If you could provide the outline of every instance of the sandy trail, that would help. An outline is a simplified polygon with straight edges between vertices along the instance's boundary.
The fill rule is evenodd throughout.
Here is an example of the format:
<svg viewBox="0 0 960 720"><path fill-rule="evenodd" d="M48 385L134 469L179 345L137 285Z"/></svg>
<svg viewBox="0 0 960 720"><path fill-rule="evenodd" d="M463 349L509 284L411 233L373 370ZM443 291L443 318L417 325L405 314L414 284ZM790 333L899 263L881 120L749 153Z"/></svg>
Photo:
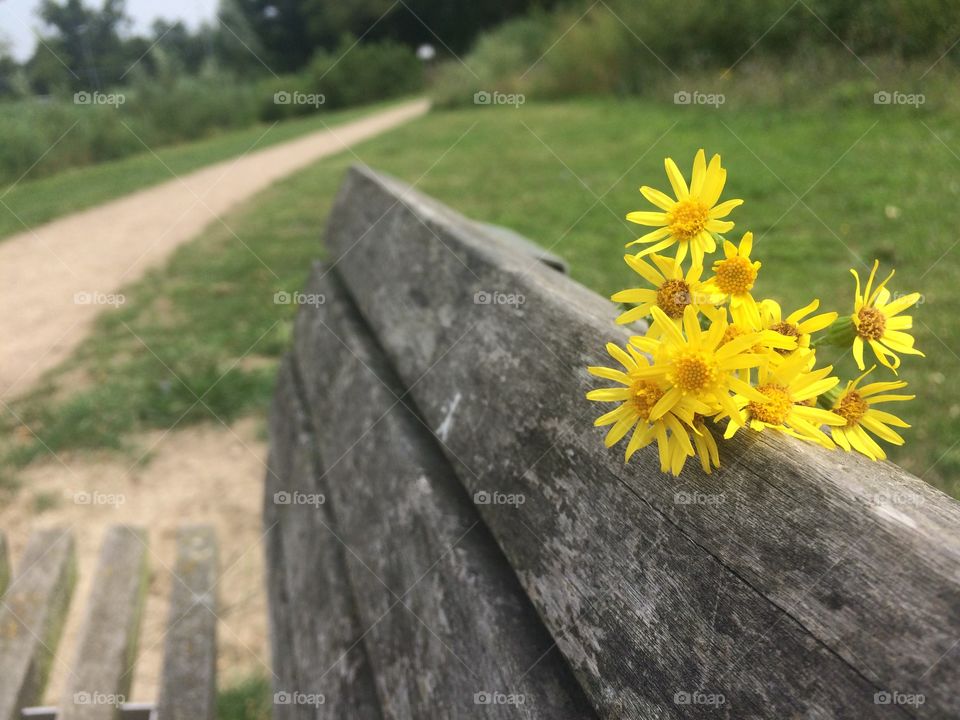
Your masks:
<svg viewBox="0 0 960 720"><path fill-rule="evenodd" d="M173 250L199 233L210 221L221 222L221 214L284 176L425 113L430 105L427 100L416 100L342 125L217 164L60 219L0 241L0 345L0 399L8 399L26 390L42 373L60 363L84 337L101 306L112 302L118 289L141 276L149 268L160 264Z"/></svg>

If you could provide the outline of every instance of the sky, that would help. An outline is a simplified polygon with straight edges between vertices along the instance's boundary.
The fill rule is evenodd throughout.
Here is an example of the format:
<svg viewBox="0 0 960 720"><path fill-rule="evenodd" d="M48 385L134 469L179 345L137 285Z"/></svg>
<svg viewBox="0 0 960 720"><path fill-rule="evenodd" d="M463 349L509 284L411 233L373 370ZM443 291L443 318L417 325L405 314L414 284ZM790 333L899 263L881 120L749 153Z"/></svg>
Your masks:
<svg viewBox="0 0 960 720"><path fill-rule="evenodd" d="M126 0L127 15L133 19L132 34L147 34L154 19L181 20L190 28L195 28L204 21L214 20L218 0ZM0 0L0 38L11 46L11 51L16 60L23 61L32 56L36 43L35 31L42 28L42 23L36 15L42 0ZM86 6L102 6L102 0L82 0Z"/></svg>

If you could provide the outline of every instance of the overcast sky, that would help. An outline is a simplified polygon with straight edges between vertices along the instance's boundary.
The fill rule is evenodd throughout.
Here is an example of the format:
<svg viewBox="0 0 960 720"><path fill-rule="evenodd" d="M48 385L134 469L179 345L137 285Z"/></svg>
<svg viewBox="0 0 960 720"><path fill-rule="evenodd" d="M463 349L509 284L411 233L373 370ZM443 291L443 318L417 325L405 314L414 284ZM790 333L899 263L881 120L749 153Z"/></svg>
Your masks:
<svg viewBox="0 0 960 720"><path fill-rule="evenodd" d="M202 21L214 19L218 0L126 0L127 15L133 19L132 33L137 34L146 34L155 19L182 20L191 28L196 28ZM35 32L43 27L36 13L42 0L0 0L0 38L10 44L14 57L21 61L28 59L33 53L36 43ZM103 0L83 0L84 5L100 7Z"/></svg>

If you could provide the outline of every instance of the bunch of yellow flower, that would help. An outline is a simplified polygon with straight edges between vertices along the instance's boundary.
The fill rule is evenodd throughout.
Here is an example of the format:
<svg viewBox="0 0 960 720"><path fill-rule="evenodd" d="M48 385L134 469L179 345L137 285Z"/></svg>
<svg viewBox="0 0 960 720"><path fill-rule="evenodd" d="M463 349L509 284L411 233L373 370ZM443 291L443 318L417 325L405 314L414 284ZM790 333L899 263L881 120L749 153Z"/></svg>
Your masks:
<svg viewBox="0 0 960 720"><path fill-rule="evenodd" d="M762 264L752 258L753 233L745 232L737 246L721 236L735 225L725 218L744 201L736 199L719 202L727 176L718 154L708 164L702 148L695 157L689 186L672 159L665 159L666 174L676 198L644 185L639 191L660 210L630 212L626 219L655 229L628 245L647 244L644 249L623 259L646 285L615 293L613 301L635 305L616 320L622 325L651 317L647 335L631 337L625 348L609 342L606 349L620 368L588 367L589 373L618 385L589 391L587 399L618 405L595 420L596 426L611 426L604 439L608 448L629 435L624 458L656 440L662 471L679 475L688 457L698 456L705 473L720 465L718 446L706 423L727 422L723 437L730 438L743 426L756 431L774 430L833 449L855 450L875 460L886 458L884 452L868 431L880 439L900 446L905 440L889 426L910 427L899 418L874 406L912 399L913 395L889 394L906 386L904 381L861 383L875 365L840 390L832 365L817 367L817 348L826 345L851 347L860 370L865 370L864 345L868 343L881 365L896 374L901 361L897 353L922 355L914 346L911 317L900 314L918 301L919 293L895 297L886 286L894 272L876 286L876 261L862 293L858 272L853 313L841 318L835 311L817 314L819 299L785 316L776 300L755 298L752 293ZM711 264L712 276L704 278L704 259L721 247L724 256ZM676 247L673 258L657 253Z"/></svg>

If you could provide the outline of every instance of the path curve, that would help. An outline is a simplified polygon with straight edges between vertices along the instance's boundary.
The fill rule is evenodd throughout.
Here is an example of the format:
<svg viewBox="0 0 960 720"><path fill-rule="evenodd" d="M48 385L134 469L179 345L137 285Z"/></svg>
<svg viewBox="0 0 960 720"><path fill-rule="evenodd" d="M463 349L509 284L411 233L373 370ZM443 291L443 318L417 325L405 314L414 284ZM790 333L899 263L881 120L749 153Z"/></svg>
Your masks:
<svg viewBox="0 0 960 720"><path fill-rule="evenodd" d="M100 303L149 269L162 263L178 246L196 236L206 226L234 206L282 178L326 156L332 155L426 113L429 101L415 100L357 120L222 162L103 204L56 220L0 242L0 380L0 398L7 399L24 392L44 372L62 362L83 339L101 307Z"/></svg>

